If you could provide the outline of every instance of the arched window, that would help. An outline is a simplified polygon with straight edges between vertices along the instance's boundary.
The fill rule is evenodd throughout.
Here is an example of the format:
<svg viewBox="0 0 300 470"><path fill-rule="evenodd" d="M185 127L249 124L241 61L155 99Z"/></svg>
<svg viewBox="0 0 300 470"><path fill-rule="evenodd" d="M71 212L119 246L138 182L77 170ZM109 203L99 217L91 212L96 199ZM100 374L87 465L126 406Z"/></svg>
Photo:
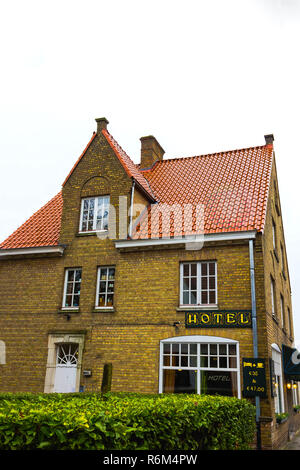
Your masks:
<svg viewBox="0 0 300 470"><path fill-rule="evenodd" d="M162 340L160 346L160 370L159 393L190 393L214 395L215 394L240 397L240 375L239 352L239 343L235 340L217 337L193 335L189 336L174 337Z"/></svg>

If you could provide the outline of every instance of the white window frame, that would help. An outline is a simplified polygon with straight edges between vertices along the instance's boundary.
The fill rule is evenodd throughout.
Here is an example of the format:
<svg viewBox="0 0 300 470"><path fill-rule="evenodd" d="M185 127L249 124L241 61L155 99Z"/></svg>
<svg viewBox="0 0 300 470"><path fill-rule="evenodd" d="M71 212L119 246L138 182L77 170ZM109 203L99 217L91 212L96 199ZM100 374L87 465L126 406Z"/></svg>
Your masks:
<svg viewBox="0 0 300 470"><path fill-rule="evenodd" d="M97 273L96 297L95 300L95 309L104 310L114 310L114 305L115 285L115 281L116 267L114 266L98 266ZM100 275L101 269L106 269L108 270L113 268L115 270L113 283L114 281L114 291L112 292L113 296L113 306L106 306L108 305L103 306L99 306L99 297L100 291L99 293L100 287ZM106 287L105 297L107 302L107 293L108 295L107 289L107 285L109 281L108 276L107 274Z"/></svg>
<svg viewBox="0 0 300 470"><path fill-rule="evenodd" d="M200 261L192 262L188 261L184 261L180 263L180 307L196 308L200 306L207 307L217 307L218 301L217 276L217 261ZM196 283L197 287L196 296L197 294L196 304L184 304L183 301L183 270L185 264L193 264L197 265L197 279ZM215 303L206 303L208 304L201 303L202 285L201 286L202 278L202 265L205 263L214 263L215 267Z"/></svg>
<svg viewBox="0 0 300 470"><path fill-rule="evenodd" d="M68 275L70 271L75 271L75 272L81 270L80 287L81 289L82 273L82 268L78 267L79 268L68 268L65 270L64 287L63 298L62 307L62 311L63 309L68 310L79 310L79 305L77 306L66 306L67 287L68 281ZM82 291L79 291L79 294L74 294L74 286L73 284L72 298L72 305L73 303L73 299L74 295L79 295L79 304L80 302L80 292ZM75 284L75 280L72 283ZM74 279L75 279L75 275L74 274Z"/></svg>
<svg viewBox="0 0 300 470"><path fill-rule="evenodd" d="M272 346L272 359L274 363L274 374L275 378L276 396L274 397L275 413L284 413L285 411L284 395L283 388L283 380L281 351L277 344L273 343Z"/></svg>
<svg viewBox="0 0 300 470"><path fill-rule="evenodd" d="M108 207L110 204L110 198L109 194L104 196L99 196L82 198L81 203L80 219L79 228L79 233L91 233L97 231L103 232L107 232L109 230L107 229L103 229L103 227L97 228L97 216L99 200L103 201L108 198ZM91 201L89 200L94 200L94 205L93 222L93 226L92 230L83 230L82 227L83 222L84 202L87 201ZM102 216L103 216L104 202L102 205ZM102 224L103 222L103 217L102 218ZM109 218L109 213L108 216Z"/></svg>
<svg viewBox="0 0 300 470"><path fill-rule="evenodd" d="M241 390L240 367L240 359L239 342L235 340L227 338L219 337L195 335L188 335L186 336L174 337L165 339L160 341L160 350L159 373L159 393L163 393L163 369L173 369L197 370L197 394L200 394L201 387L200 380L200 370L223 372L237 372L237 391L239 400L241 397ZM236 346L237 367L233 368L221 368L201 367L199 362L200 352L200 344L235 344ZM167 343L182 343L197 344L197 367L191 367L163 366L163 346Z"/></svg>

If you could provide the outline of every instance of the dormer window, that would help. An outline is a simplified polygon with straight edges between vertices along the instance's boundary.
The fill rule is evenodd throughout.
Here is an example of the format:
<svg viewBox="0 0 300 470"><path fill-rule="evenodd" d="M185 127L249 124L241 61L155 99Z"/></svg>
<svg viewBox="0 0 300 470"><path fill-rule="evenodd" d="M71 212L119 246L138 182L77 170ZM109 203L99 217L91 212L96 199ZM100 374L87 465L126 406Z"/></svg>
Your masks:
<svg viewBox="0 0 300 470"><path fill-rule="evenodd" d="M108 224L109 208L110 200L109 196L103 196L99 197L91 197L82 199L81 205L81 209L80 224L79 231L82 232L103 231L108 230Z"/></svg>

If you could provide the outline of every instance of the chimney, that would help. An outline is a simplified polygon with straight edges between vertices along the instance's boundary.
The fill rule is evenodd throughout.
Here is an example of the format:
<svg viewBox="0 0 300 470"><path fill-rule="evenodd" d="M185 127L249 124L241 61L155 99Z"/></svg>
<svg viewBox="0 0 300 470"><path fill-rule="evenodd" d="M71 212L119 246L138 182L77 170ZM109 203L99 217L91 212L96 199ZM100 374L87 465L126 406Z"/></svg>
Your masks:
<svg viewBox="0 0 300 470"><path fill-rule="evenodd" d="M161 161L165 152L158 142L154 136L146 136L140 138L141 144L141 166L140 164L141 169L152 167L157 160Z"/></svg>
<svg viewBox="0 0 300 470"><path fill-rule="evenodd" d="M106 129L109 122L105 117L101 117L103 118L96 118L95 120L97 124L97 134L100 134L102 130L102 129Z"/></svg>
<svg viewBox="0 0 300 470"><path fill-rule="evenodd" d="M265 138L266 145L273 145L274 137L274 135L273 134L269 134L264 136Z"/></svg>

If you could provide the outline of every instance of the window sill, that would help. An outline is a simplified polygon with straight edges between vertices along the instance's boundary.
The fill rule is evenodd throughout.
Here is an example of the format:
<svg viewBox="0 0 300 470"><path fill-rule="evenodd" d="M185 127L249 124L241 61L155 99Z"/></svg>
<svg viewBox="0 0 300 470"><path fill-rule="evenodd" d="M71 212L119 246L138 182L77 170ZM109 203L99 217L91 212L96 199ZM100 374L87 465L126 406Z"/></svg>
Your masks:
<svg viewBox="0 0 300 470"><path fill-rule="evenodd" d="M65 308L63 307L58 310L58 313L62 314L66 313L64 314L76 313L80 313L80 309L79 307L77 308Z"/></svg>
<svg viewBox="0 0 300 470"><path fill-rule="evenodd" d="M80 237L87 236L95 236L99 233L103 234L108 233L108 230L92 230L94 231L90 231L80 232L76 233L76 236Z"/></svg>
<svg viewBox="0 0 300 470"><path fill-rule="evenodd" d="M95 307L92 309L92 313L113 313L115 312L115 308L113 307Z"/></svg>
<svg viewBox="0 0 300 470"><path fill-rule="evenodd" d="M198 310L196 311L203 310L203 311L210 310L218 310L219 308L217 304L213 304L211 305L195 305L191 306L191 305L186 306L182 306L182 305L177 308L176 307L176 311L182 312L187 311L193 311Z"/></svg>

